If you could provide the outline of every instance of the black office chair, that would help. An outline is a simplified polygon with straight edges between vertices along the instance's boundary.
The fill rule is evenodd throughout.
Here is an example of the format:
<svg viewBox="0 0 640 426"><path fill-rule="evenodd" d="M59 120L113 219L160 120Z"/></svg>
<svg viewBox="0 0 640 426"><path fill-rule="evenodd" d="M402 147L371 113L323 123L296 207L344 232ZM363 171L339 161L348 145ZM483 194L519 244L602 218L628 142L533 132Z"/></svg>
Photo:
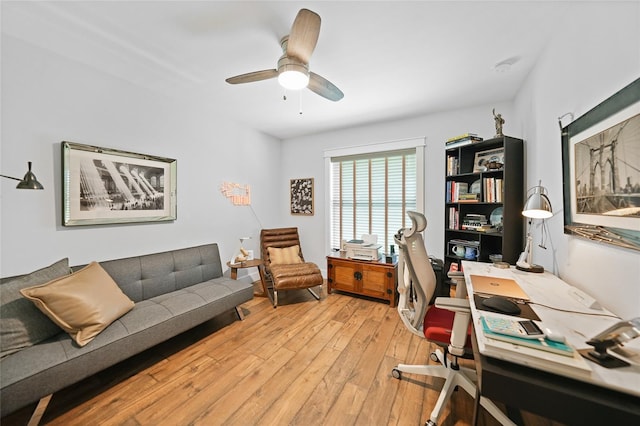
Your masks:
<svg viewBox="0 0 640 426"><path fill-rule="evenodd" d="M436 289L436 277L428 257L421 233L426 227L427 222L425 216L417 212L407 212L413 224L410 229L402 229L394 238L399 247L398 280L399 303L397 309L404 324L413 333L437 344L441 348L432 353L430 357L434 361L438 361L440 365L411 365L399 364L391 371L394 378L401 379L403 373L426 375L444 378L445 382L435 406L426 425L436 425L446 403L455 389L459 386L475 399L476 391L476 372L472 369L458 365L458 356L471 356L470 339L470 310L464 285L456 286L456 298L437 297L434 305L428 305ZM514 425L514 423L488 399L481 397L480 404L503 425Z"/></svg>

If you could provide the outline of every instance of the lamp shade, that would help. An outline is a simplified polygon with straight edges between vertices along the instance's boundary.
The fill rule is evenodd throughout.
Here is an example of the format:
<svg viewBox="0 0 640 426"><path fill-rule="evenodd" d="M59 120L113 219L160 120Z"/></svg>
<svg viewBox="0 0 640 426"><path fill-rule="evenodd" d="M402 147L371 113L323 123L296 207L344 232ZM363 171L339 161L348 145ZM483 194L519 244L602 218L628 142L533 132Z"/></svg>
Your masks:
<svg viewBox="0 0 640 426"><path fill-rule="evenodd" d="M529 192L531 192L526 201L522 213L523 216L536 219L544 219L552 217L552 207L549 199L546 194L546 189L540 185L530 188Z"/></svg>
<svg viewBox="0 0 640 426"><path fill-rule="evenodd" d="M35 189L40 190L44 189L43 185L36 179L35 175L31 172L32 163L28 161L28 172L24 175L23 179L13 177L4 175L0 175L2 177L10 179L19 181L16 187L18 189Z"/></svg>
<svg viewBox="0 0 640 426"><path fill-rule="evenodd" d="M309 74L307 70L304 66L292 63L283 65L279 68L278 83L287 90L299 90L307 87L309 80Z"/></svg>

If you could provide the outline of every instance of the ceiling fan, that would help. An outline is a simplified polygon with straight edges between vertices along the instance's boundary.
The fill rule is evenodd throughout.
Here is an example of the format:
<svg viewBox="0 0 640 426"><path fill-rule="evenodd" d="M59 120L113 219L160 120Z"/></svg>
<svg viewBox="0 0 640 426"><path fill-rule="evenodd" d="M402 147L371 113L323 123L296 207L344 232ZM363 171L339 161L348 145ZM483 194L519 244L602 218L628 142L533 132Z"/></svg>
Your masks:
<svg viewBox="0 0 640 426"><path fill-rule="evenodd" d="M320 16L314 12L307 9L300 9L294 21L289 35L283 37L280 42L283 52L277 63L277 69L271 69L252 72L228 78L225 81L231 84L239 84L265 80L277 77L280 84L287 89L294 90L299 90L306 87L315 93L331 101L338 101L344 97L344 93L332 83L321 76L309 70L309 60L315 48L319 35L321 20Z"/></svg>

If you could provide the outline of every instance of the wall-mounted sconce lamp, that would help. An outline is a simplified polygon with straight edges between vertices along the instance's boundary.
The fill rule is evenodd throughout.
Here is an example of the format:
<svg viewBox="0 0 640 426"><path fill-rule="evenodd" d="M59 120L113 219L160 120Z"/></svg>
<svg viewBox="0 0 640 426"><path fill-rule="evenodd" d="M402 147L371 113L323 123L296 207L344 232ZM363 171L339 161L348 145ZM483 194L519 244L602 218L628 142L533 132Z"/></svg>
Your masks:
<svg viewBox="0 0 640 426"><path fill-rule="evenodd" d="M36 176L32 173L31 169L32 165L32 162L28 162L28 172L24 175L23 179L13 177L4 175L0 175L2 177L19 181L16 187L18 189L35 189L40 190L44 189L43 185L37 180Z"/></svg>

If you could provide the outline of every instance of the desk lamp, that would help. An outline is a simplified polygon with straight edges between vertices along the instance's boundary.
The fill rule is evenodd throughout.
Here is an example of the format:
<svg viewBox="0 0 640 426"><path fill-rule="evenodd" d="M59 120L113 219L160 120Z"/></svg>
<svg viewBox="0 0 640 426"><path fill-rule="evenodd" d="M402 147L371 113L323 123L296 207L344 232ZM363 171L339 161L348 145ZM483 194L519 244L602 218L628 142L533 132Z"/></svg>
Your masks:
<svg viewBox="0 0 640 426"><path fill-rule="evenodd" d="M516 263L516 268L523 271L536 273L540 273L544 272L544 267L533 264L532 257L532 243L533 239L531 233L531 225L533 219L544 219L552 217L552 207L545 188L541 186L541 180L538 185L528 190L528 196L521 215L529 218L528 223L529 230L527 236L527 240L525 248Z"/></svg>
<svg viewBox="0 0 640 426"><path fill-rule="evenodd" d="M42 183L38 182L35 176L31 170L32 162L28 162L28 172L24 176L22 180L18 178L4 175L0 175L2 177L10 179L19 181L16 187L18 189L35 189L40 190L44 189Z"/></svg>

